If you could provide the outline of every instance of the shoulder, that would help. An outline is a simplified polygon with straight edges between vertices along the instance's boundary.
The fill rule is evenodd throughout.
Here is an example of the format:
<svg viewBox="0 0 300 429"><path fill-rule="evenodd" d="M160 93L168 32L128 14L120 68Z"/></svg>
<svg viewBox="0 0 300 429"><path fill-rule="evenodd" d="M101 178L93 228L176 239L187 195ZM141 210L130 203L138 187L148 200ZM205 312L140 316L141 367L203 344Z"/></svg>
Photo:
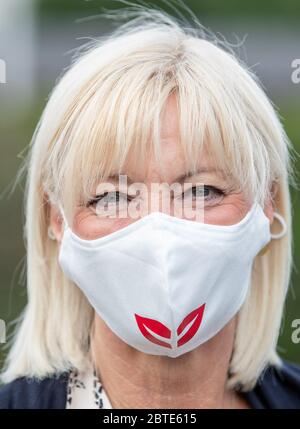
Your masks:
<svg viewBox="0 0 300 429"><path fill-rule="evenodd" d="M21 377L1 387L0 388L0 409L60 409L65 408L66 404L68 376L68 373L59 374L47 377L40 380L32 378Z"/></svg>
<svg viewBox="0 0 300 429"><path fill-rule="evenodd" d="M253 390L244 394L254 408L267 408L272 409L283 408L300 409L300 366L286 361L282 361L282 365L280 367L270 366L261 374L256 385Z"/></svg>

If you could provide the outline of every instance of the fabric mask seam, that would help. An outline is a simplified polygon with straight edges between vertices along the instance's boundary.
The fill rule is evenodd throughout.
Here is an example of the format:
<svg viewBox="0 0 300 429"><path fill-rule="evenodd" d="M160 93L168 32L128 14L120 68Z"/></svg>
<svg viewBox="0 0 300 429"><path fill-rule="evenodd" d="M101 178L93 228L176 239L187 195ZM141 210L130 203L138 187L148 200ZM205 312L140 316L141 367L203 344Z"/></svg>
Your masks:
<svg viewBox="0 0 300 429"><path fill-rule="evenodd" d="M166 290L165 292L167 297L168 311L169 312L170 312L172 331L174 336L174 327L175 329L174 317L170 300L171 299L170 295L170 285L168 281L167 282L168 277L166 271L166 265L165 260L166 262L167 258L166 252L167 246L164 245L164 238L163 234L166 232L165 231L164 229L160 230L160 246L163 252L164 262L162 265L163 276L163 280L166 286ZM173 346L174 339L175 338L171 338L171 343ZM156 217L155 222L156 227L158 223L157 220L158 220Z"/></svg>

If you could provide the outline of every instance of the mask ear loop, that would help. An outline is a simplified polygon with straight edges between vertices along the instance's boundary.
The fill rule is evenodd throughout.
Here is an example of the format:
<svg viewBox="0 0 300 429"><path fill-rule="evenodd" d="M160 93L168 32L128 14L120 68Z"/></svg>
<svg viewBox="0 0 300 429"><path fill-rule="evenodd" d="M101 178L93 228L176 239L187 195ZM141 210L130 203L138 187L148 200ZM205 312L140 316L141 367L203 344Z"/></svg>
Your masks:
<svg viewBox="0 0 300 429"><path fill-rule="evenodd" d="M279 239L283 237L286 234L287 230L287 225L285 220L279 213L275 212L274 211L273 217L278 220L282 227L282 229L278 234L270 233L271 239ZM264 255L269 249L270 241L259 253L260 256Z"/></svg>
<svg viewBox="0 0 300 429"><path fill-rule="evenodd" d="M279 239L283 237L287 232L287 225L285 220L279 213L275 212L274 213L274 218L278 220L282 227L282 229L279 233L275 234L276 233L271 233L271 238L274 239Z"/></svg>

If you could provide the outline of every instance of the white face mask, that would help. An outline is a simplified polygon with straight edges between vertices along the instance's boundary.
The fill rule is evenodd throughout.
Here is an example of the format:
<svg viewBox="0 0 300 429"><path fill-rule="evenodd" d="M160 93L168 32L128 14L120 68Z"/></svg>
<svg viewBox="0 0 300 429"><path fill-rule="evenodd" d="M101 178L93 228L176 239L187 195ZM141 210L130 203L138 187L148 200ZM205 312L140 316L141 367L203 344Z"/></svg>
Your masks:
<svg viewBox="0 0 300 429"><path fill-rule="evenodd" d="M253 260L258 253L271 240L269 220L259 204L255 203L247 214L239 223L229 226L212 225L178 218L159 212L153 212L125 227L106 236L93 240L84 240L77 236L66 223L59 256L59 262L66 276L79 286L95 310L114 333L126 343L144 353L177 357L194 349L217 334L238 312L245 300L250 285Z"/></svg>

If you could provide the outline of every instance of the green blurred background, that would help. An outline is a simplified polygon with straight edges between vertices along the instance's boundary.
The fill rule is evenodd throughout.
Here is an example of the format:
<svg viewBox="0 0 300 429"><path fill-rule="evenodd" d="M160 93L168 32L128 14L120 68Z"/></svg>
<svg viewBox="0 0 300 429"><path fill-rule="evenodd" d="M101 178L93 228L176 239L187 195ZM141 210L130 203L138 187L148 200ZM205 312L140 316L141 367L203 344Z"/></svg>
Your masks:
<svg viewBox="0 0 300 429"><path fill-rule="evenodd" d="M6 84L0 84L0 131L1 151L0 172L1 186L0 190L1 202L0 222L1 248L0 318L7 323L7 336L12 330L14 320L20 313L26 301L25 272L25 252L22 227L24 221L23 210L23 181L12 193L12 186L38 120L46 103L48 95L56 80L71 60L72 50L92 38L102 35L112 28L112 22L94 18L106 8L123 7L121 2L92 0L2 0L0 14L0 57L6 61ZM296 150L300 153L300 85L292 82L292 61L300 56L300 2L296 0L250 1L222 0L185 0L185 4L196 14L203 24L215 32L220 32L231 44L244 39L243 45L237 48L238 54L259 76L268 95L277 107L288 135ZM294 344L291 339L292 331L291 323L295 319L300 319L300 224L298 220L300 215L300 204L298 192L292 189L294 220L294 271L283 320L278 349L282 357L300 364L300 344ZM161 1L152 1L146 3L173 13L171 8ZM0 344L0 370L6 351L4 345ZM299 172L300 162L296 158L295 169Z"/></svg>

